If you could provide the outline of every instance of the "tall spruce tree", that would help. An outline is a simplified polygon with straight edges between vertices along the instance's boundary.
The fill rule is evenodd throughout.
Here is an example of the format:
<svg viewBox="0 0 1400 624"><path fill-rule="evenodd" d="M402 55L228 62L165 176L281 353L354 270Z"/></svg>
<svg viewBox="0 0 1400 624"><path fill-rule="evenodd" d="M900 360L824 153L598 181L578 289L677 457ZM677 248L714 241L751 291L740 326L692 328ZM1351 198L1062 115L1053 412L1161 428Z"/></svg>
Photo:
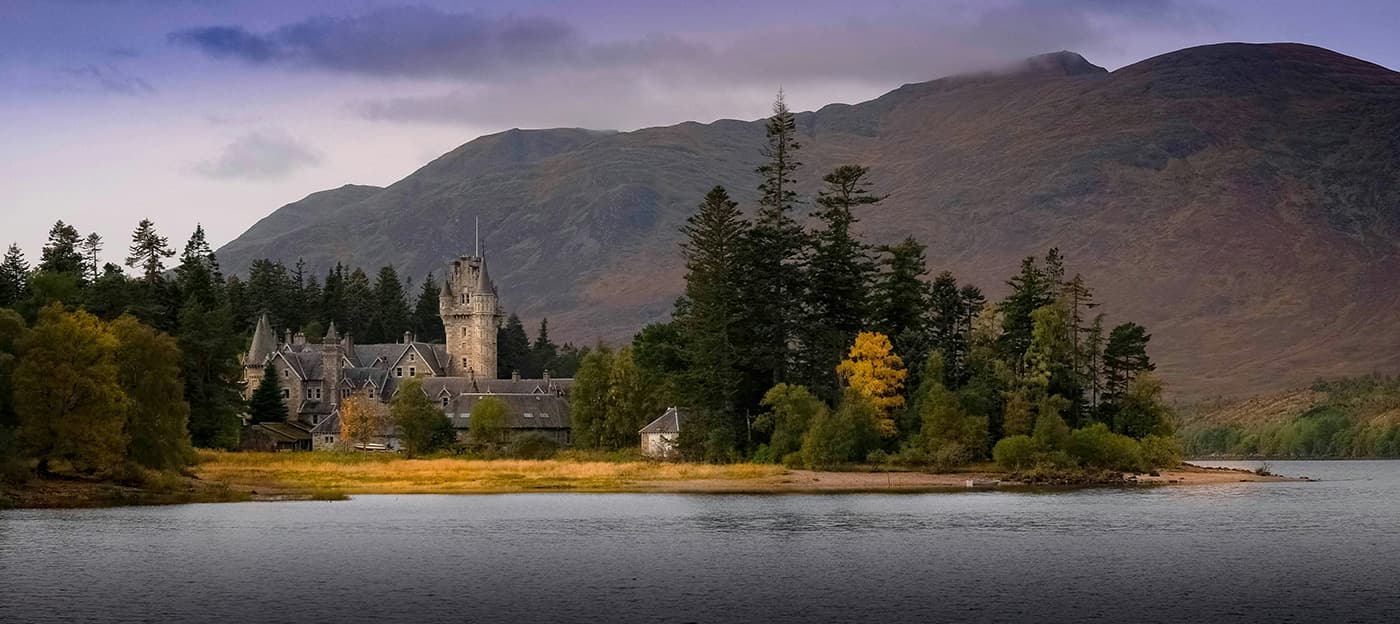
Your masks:
<svg viewBox="0 0 1400 624"><path fill-rule="evenodd" d="M281 395L282 391L276 369L271 363L264 368L264 373L261 381L249 399L248 406L248 413L252 421L256 423L267 422L281 422L287 419L288 412Z"/></svg>
<svg viewBox="0 0 1400 624"><path fill-rule="evenodd" d="M103 247L103 242L101 236L96 233L91 233L84 240L82 244L82 251L84 258L84 277L91 282L97 280L101 273L100 253Z"/></svg>
<svg viewBox="0 0 1400 624"><path fill-rule="evenodd" d="M412 325L411 316L405 297L404 289L396 271L392 266L385 266L379 270L374 287L374 313L371 319L370 342L394 342L401 339L403 332L411 330Z"/></svg>
<svg viewBox="0 0 1400 624"><path fill-rule="evenodd" d="M530 350L530 342L522 322L516 314L512 313L502 327L498 330L497 349L497 371L500 378L509 378L514 372L526 378L537 378L541 373L534 369Z"/></svg>
<svg viewBox="0 0 1400 624"><path fill-rule="evenodd" d="M552 372L552 368L558 355L558 348L549 335L547 317L541 320L535 340L531 346L531 358L534 368L542 375L544 371L548 370Z"/></svg>
<svg viewBox="0 0 1400 624"><path fill-rule="evenodd" d="M811 246L807 262L805 298L805 317L796 333L802 340L801 362L804 380L810 389L832 401L837 398L839 381L834 371L855 337L865 326L869 313L869 282L876 271L867 246L855 237L852 228L858 221L855 209L879 203L884 197L871 194L867 167L845 164L823 178L826 188L819 192L816 202L820 208L811 215L819 219L821 226L810 238Z"/></svg>
<svg viewBox="0 0 1400 624"><path fill-rule="evenodd" d="M872 323L874 328L895 340L898 352L898 338L908 331L921 329L928 304L928 285L925 279L927 272L924 246L910 236L900 243L881 247L880 271L874 282L872 290ZM910 354L900 352L903 357Z"/></svg>
<svg viewBox="0 0 1400 624"><path fill-rule="evenodd" d="M429 342L443 342L445 338L445 330L439 308L440 296L440 287L431 272L423 279L413 312L413 330L420 341Z"/></svg>
<svg viewBox="0 0 1400 624"><path fill-rule="evenodd" d="M323 316L322 320L328 323L333 322L339 327L347 331L351 329L346 309L345 300L346 272L343 264L337 263L335 267L328 271L323 284L320 309Z"/></svg>
<svg viewBox="0 0 1400 624"><path fill-rule="evenodd" d="M999 341L1003 356L1016 372L1024 371L1024 357L1031 342L1034 323L1032 316L1034 311L1053 302L1058 290L1052 278L1040 265L1034 257L1027 257L1022 261L1020 273L1006 282L1012 292L1000 304L1003 328Z"/></svg>
<svg viewBox="0 0 1400 624"><path fill-rule="evenodd" d="M722 186L716 186L708 192L695 214L688 218L681 230L685 237L681 247L686 269L684 294L677 305L675 319L689 367L682 380L682 399L702 416L704 426L732 449L740 444L747 429L743 407L744 342L747 338L744 302L739 299L746 269L744 251L748 227L737 205Z"/></svg>
<svg viewBox="0 0 1400 624"><path fill-rule="evenodd" d="M375 294L368 277L362 269L356 268L349 272L344 283L342 302L344 308L345 322L343 326L347 332L355 336L369 337L370 333L371 323L376 305Z"/></svg>
<svg viewBox="0 0 1400 624"><path fill-rule="evenodd" d="M1104 400L1111 403L1119 401L1126 392L1129 384L1141 373L1155 370L1155 366L1145 350L1151 337L1143 326L1130 322L1115 326L1109 333L1102 357L1102 363L1104 382Z"/></svg>
<svg viewBox="0 0 1400 624"><path fill-rule="evenodd" d="M50 230L48 240L42 250L41 257L37 270L46 272L70 275L78 280L81 285L84 275L84 259L81 251L82 237L75 228L59 220Z"/></svg>
<svg viewBox="0 0 1400 624"><path fill-rule="evenodd" d="M791 213L798 201L795 174L802 164L796 158L800 148L794 114L787 108L781 90L766 125L767 144L762 152L767 161L756 170L761 177L759 207L753 225L747 231L745 268L742 272L748 279L743 291L751 337L747 341L751 364L768 375L770 384L783 382L789 374L793 358L791 346L800 315L804 284L802 276L802 253L806 245L804 232Z"/></svg>
<svg viewBox="0 0 1400 624"><path fill-rule="evenodd" d="M29 267L22 251L17 244L11 243L8 248L3 258L0 262L0 308L13 307L19 302L27 297Z"/></svg>

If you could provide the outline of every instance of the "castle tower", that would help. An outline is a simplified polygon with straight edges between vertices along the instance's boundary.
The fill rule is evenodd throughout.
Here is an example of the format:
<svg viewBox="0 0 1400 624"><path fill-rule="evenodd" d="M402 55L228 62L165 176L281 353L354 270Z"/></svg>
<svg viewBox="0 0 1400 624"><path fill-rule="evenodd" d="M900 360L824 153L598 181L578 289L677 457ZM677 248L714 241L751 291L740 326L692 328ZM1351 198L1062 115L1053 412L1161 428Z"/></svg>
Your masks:
<svg viewBox="0 0 1400 624"><path fill-rule="evenodd" d="M451 358L449 376L495 379L497 370L497 330L503 316L495 287L490 279L483 256L462 256L451 263L440 293L440 312L446 333L446 347Z"/></svg>
<svg viewBox="0 0 1400 624"><path fill-rule="evenodd" d="M336 330L335 323L331 321L326 335L322 341L322 364L324 391L327 403L333 407L340 404L340 392L342 353L342 344Z"/></svg>
<svg viewBox="0 0 1400 624"><path fill-rule="evenodd" d="M277 350L275 335L268 322L267 315L263 314L256 325L249 349L243 360L245 389L243 398L248 398L262 380L267 359Z"/></svg>

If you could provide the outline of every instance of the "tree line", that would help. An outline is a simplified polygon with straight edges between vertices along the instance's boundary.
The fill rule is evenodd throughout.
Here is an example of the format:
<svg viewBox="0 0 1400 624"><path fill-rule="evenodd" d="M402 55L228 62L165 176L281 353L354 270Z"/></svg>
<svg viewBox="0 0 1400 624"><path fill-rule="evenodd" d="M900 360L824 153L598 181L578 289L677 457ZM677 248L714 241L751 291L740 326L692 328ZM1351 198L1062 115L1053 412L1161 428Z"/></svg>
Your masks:
<svg viewBox="0 0 1400 624"><path fill-rule="evenodd" d="M802 169L797 121L779 96L766 126L765 161L756 171L760 199L749 217L720 185L709 191L682 228L686 286L668 322L647 326L622 350L596 349L583 359L573 392L575 439L579 445L612 448L635 443L635 432L668 405L681 405L691 413L680 442L685 457L714 461L748 459L818 466L869 461L948 466L993 457L1015 467L1140 467L1171 462L1176 455L1168 415L1147 349L1151 335L1135 322L1108 327L1083 276L1069 275L1059 250L1025 260L1007 283L1011 293L996 303L947 271L929 278L924 246L910 237L894 245L871 246L854 233L860 218L883 202L865 166L844 164L825 174L817 196L805 199L796 191ZM798 211L810 201L810 227L798 222Z"/></svg>

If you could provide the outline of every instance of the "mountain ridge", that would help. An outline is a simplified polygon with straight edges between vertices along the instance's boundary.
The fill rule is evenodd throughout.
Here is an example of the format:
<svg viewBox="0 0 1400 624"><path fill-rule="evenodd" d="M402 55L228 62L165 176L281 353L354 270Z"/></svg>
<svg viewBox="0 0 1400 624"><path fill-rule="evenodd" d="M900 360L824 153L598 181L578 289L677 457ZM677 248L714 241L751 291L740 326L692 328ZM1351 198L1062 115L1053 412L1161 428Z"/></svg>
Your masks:
<svg viewBox="0 0 1400 624"><path fill-rule="evenodd" d="M912 234L928 245L931 270L948 270L998 296L1019 259L1057 245L1097 289L1112 322L1139 321L1156 334L1152 351L1172 386L1191 396L1263 391L1309 382L1314 377L1400 367L1400 318L1400 287L1383 277L1400 269L1400 112L1400 74L1370 63L1304 44L1214 44L1160 55L1108 72L1069 52L1028 58L1028 71L973 74L907 84L866 102L828 105L796 116L804 147L800 190L810 199L821 175L840 163L865 163L886 202L862 215L861 231L873 242L888 242ZM741 203L752 205L763 136L762 121L717 120L618 132L575 129L509 130L471 140L387 187L340 187L285 206L218 251L227 269L240 272L256 257L306 261L319 272L338 261L372 267L390 263L418 277L465 250L478 214L505 305L528 318L550 317L552 330L575 340L623 339L645 322L664 318L681 284L678 228L709 186L724 183Z"/></svg>

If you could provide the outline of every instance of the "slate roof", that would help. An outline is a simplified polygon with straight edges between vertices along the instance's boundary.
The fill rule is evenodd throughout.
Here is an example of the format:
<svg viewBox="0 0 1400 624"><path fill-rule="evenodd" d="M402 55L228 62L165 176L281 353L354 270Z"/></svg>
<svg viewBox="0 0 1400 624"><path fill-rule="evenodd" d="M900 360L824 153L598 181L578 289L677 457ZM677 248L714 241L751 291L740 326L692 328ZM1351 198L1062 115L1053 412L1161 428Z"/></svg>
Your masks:
<svg viewBox="0 0 1400 624"><path fill-rule="evenodd" d="M568 402L561 397L551 394L526 395L522 394L507 395L495 394L465 394L457 397L451 401L446 409L454 426L462 428L469 426L470 418L465 415L470 413L476 404L487 398L499 400L506 404L508 413L507 426L513 429L567 429L571 427L571 413Z"/></svg>
<svg viewBox="0 0 1400 624"><path fill-rule="evenodd" d="M263 422L252 426L260 429L276 440L290 442L311 440L311 429L307 426L300 423L288 422Z"/></svg>
<svg viewBox="0 0 1400 624"><path fill-rule="evenodd" d="M639 431L640 434L657 433L680 433L682 424L688 419L688 416L676 407L669 407L665 413L647 425Z"/></svg>
<svg viewBox="0 0 1400 624"><path fill-rule="evenodd" d="M244 359L244 365L261 365L266 362L267 358L277 350L276 340L265 314L260 317L255 329L249 350Z"/></svg>
<svg viewBox="0 0 1400 624"><path fill-rule="evenodd" d="M338 435L340 432L340 411L337 409L330 414L311 429L310 433L313 435Z"/></svg>

